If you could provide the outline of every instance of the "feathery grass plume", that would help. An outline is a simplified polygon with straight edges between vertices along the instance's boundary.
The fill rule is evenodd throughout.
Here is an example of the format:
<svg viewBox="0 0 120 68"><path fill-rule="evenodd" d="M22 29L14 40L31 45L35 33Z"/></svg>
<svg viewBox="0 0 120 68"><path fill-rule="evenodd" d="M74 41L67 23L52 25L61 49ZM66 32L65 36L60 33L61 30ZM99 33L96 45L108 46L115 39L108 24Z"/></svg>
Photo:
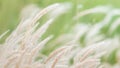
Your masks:
<svg viewBox="0 0 120 68"><path fill-rule="evenodd" d="M111 7L107 6L97 6L97 7L90 9L88 9L77 14L73 19L76 20L81 17L92 13L108 13L106 12L110 11Z"/></svg>
<svg viewBox="0 0 120 68"><path fill-rule="evenodd" d="M55 18L59 16L68 12L68 10L69 12L72 6L71 3L61 3L59 8L57 8L50 12L48 15L51 19L51 17L54 18Z"/></svg>
<svg viewBox="0 0 120 68"><path fill-rule="evenodd" d="M36 56L36 52L37 54L40 49L40 48L44 47L42 46L46 44L44 43L47 43L48 39L49 41L51 37L49 37L39 43L38 40L45 32L48 27L52 21L51 19L45 24L40 28L39 27L36 31L35 29L37 25L36 22L44 15L50 11L55 9L55 8L59 7L59 4L54 4L52 5L51 5L44 9L38 12L33 13L33 15L30 15L33 17L30 17L21 21L21 22L16 29L16 30L13 31L13 32L7 39L3 45L4 46L4 50L1 58L0 59L0 63L1 61L0 66L2 68L24 68L28 67L29 68L33 67L32 65L34 65L35 60ZM38 66L40 65L36 65L35 67ZM34 34L33 32L34 30Z"/></svg>
<svg viewBox="0 0 120 68"><path fill-rule="evenodd" d="M104 53L105 50L100 50L105 48L106 50L106 44L108 46L109 45L109 41L104 41L99 43L98 43L87 47L83 49L79 52L78 52L74 58L74 66L72 67L76 68L80 68L78 67L85 68L83 67L87 68L91 68L89 67L95 68L100 65L100 58ZM104 45L104 46L103 47L103 45Z"/></svg>

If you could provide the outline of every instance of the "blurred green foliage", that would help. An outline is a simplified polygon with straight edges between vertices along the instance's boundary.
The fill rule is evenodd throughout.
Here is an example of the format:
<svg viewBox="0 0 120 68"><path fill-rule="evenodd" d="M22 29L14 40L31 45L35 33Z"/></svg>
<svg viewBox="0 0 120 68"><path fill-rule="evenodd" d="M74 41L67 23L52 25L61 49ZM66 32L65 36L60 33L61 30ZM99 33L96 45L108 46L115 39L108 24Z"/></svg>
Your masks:
<svg viewBox="0 0 120 68"><path fill-rule="evenodd" d="M22 8L27 5L33 3L31 4L36 4L41 7L45 7L51 4L58 2L60 3L60 2L64 3L62 2L70 2L74 4L74 6L73 10L70 11L70 13L66 14L65 18L56 19L59 20L57 21L58 23L55 24L55 26L56 26L58 27L53 27L57 29L58 29L57 31L59 31L60 28L61 31L60 26L66 25L64 24L67 22L71 22L69 21L74 14L75 16L75 12L79 11L80 10L75 8L77 7L76 6L79 4L83 4L84 5L82 9L80 9L81 10L87 9L98 5L110 5L114 7L120 7L119 3L120 1L120 0L0 0L0 34L4 32L9 29L12 30L16 27L19 22L19 14ZM100 16L96 15L91 15L93 16L87 16L87 17L82 19L83 21L87 21L91 22L90 21L92 22L92 19L90 18L96 18L96 17L98 18L94 21L100 21L98 20L102 18L101 14ZM56 31L57 30L53 30L55 33ZM59 21L60 20L63 22L59 22ZM57 26L59 25L59 27Z"/></svg>

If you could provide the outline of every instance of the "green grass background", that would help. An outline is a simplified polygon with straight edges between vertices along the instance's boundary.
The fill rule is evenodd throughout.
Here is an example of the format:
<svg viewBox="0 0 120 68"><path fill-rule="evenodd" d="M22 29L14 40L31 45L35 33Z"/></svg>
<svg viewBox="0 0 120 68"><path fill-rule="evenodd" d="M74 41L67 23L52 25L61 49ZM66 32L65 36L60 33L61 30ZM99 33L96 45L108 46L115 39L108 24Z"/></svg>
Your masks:
<svg viewBox="0 0 120 68"><path fill-rule="evenodd" d="M120 3L120 0L0 0L0 34L1 34L7 30L9 29L12 30L16 27L19 22L19 14L21 9L26 5L31 4L31 3L36 4L41 7L45 7L51 4L58 2L70 2L74 4L74 6L73 10L70 11L70 13L66 14L64 18L60 18L60 16L58 20L57 18L58 21L57 22L54 27L55 28L57 28L53 31L56 32L57 29L57 32L60 28L60 26L64 26L66 23L67 22L71 22L70 20L72 16L74 16L79 9L76 9L76 7L78 4L82 4L85 6L81 9L80 10L86 9L99 5L111 5L111 6L119 8L120 6L119 1ZM88 16L90 17L83 18L83 21L89 21L93 20L90 18L93 18L92 16ZM96 21L99 21L100 17L96 15L96 16L94 15L94 19L95 18L97 17ZM59 20L62 19L62 22L60 21ZM59 28L58 26L59 24Z"/></svg>

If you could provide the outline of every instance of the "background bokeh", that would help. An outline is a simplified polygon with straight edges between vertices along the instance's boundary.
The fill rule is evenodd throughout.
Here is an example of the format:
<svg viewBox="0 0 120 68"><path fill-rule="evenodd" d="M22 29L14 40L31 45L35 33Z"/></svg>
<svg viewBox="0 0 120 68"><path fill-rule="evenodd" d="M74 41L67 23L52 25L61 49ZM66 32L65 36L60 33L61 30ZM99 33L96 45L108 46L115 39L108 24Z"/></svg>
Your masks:
<svg viewBox="0 0 120 68"><path fill-rule="evenodd" d="M66 15L64 19L64 17L58 19L58 21L56 22L59 22L54 25L57 26L53 28L56 28L57 27L56 31L57 30L61 29L60 28L60 26L64 26L65 23L66 25L66 21L70 23L72 21L68 21L72 19L69 18L76 14L76 13L74 12L79 11L79 9L76 9L76 5L82 4L85 6L81 9L80 10L87 9L98 5L110 5L110 6L119 8L120 6L119 1L120 3L120 0L0 0L0 34L1 34L7 30L9 29L12 30L16 27L19 22L19 15L22 8L27 5L31 4L35 4L39 6L40 7L46 7L48 5L58 2L63 2L61 3L66 2L70 2L74 4L74 7L72 11L71 9L71 12ZM100 20L102 15L91 15L93 16L88 16L85 18L83 18L83 21L89 21L90 23L90 20L92 24L93 23L91 18L96 18L94 22L98 21ZM62 19L60 22L59 19Z"/></svg>

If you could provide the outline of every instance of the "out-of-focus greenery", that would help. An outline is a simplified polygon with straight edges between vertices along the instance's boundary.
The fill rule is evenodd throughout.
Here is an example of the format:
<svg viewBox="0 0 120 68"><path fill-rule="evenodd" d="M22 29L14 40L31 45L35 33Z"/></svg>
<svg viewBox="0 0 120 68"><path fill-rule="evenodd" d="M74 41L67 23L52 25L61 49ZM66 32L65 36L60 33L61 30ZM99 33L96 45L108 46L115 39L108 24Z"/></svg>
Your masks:
<svg viewBox="0 0 120 68"><path fill-rule="evenodd" d="M99 5L110 5L114 7L118 7L119 9L120 5L119 3L120 1L118 0L0 0L0 34L4 32L9 29L12 30L16 27L19 22L19 15L20 11L24 6L33 3L31 4L36 4L41 7L45 7L50 4L52 4L57 2L61 3L59 2L70 2L74 4L74 6L73 10L69 11L71 12L65 15L67 16L63 17L62 17L58 19L57 18L57 23L55 23L54 28L57 28L53 30L53 33L56 32L57 29L57 32L60 32L55 34L57 35L58 34L63 31L61 27L60 29L60 27L65 25L66 22L70 22L68 23L72 22L70 21L72 16L74 16L76 13L75 12L80 10L75 8L77 7L76 6L79 4L83 4L84 5L82 9L79 9L81 10L86 9ZM94 15L90 16L86 16L88 17L81 19L84 21L88 21L92 23L92 18L96 18L94 22L98 21L102 18L101 17L100 15ZM63 19L60 21L58 20Z"/></svg>

